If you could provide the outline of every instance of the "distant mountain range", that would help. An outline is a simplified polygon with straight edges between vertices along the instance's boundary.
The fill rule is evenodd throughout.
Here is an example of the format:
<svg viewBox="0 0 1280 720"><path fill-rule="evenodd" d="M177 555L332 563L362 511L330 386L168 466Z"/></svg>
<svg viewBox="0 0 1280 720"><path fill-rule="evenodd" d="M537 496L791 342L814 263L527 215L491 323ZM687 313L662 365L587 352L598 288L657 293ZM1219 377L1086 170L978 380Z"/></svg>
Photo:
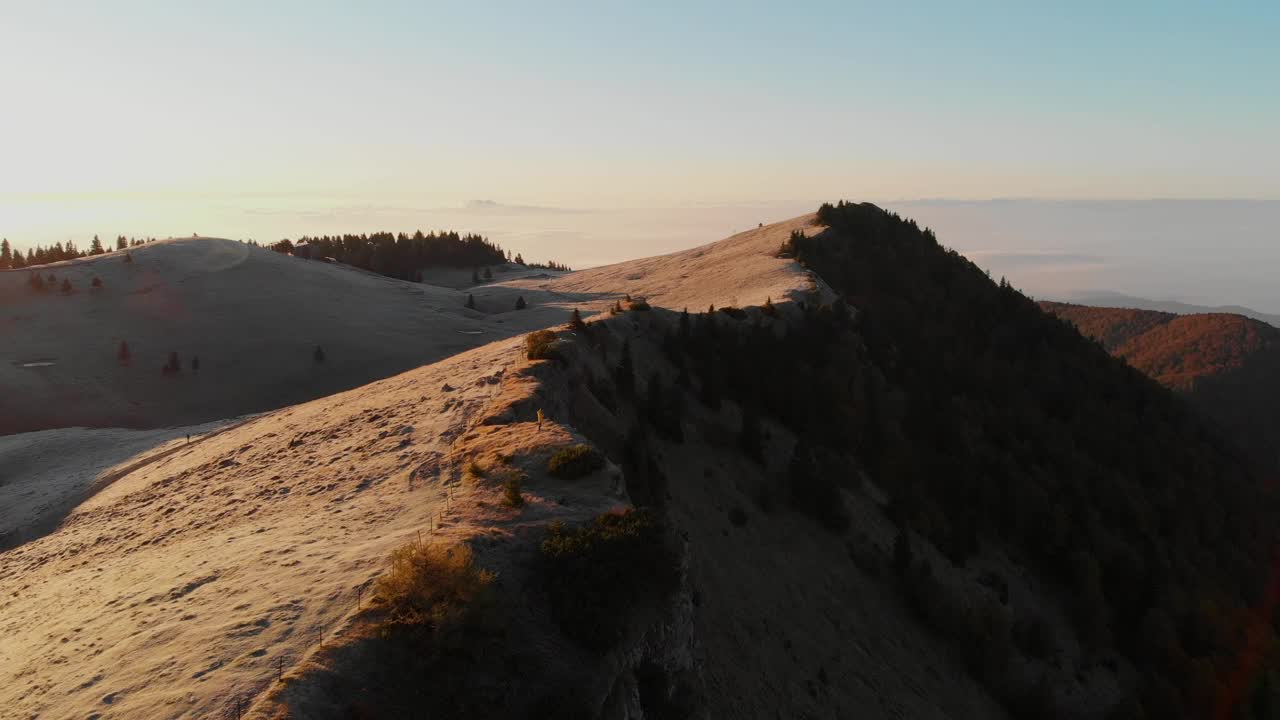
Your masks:
<svg viewBox="0 0 1280 720"><path fill-rule="evenodd" d="M1073 294L1064 300L1071 304L1104 308L1125 308L1156 311L1180 315L1201 314L1234 314L1261 321L1276 327L1280 327L1280 315L1264 313L1247 307L1234 305L1220 306L1203 306L1168 300L1153 300L1110 291L1086 291Z"/></svg>

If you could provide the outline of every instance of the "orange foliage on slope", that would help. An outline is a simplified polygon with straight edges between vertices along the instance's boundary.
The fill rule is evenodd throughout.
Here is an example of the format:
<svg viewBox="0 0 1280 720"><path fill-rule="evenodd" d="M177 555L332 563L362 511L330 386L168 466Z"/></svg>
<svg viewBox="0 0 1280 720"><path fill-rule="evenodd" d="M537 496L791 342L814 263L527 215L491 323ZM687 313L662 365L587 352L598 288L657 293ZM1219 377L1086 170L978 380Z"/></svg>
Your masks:
<svg viewBox="0 0 1280 720"><path fill-rule="evenodd" d="M1238 315L1226 314L1178 315L1153 311L1116 308L1103 308L1046 302L1041 302L1043 309L1073 324L1085 335L1099 341L1111 352L1165 385L1178 390L1192 390L1199 380L1240 370L1253 356L1280 345L1280 330L1262 322Z"/></svg>

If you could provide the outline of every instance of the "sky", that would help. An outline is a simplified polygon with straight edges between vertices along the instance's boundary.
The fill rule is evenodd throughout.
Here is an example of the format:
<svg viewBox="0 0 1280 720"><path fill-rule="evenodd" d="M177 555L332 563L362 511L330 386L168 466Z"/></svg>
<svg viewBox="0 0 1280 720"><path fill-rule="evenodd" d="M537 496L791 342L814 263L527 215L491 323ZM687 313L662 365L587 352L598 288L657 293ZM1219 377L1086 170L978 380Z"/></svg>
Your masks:
<svg viewBox="0 0 1280 720"><path fill-rule="evenodd" d="M320 232L453 227L535 242L526 254L572 252L556 259L583 266L676 249L842 197L925 209L957 227L955 206L921 201L964 201L987 210L1000 239L959 233L949 245L995 257L1025 253L1087 255L1099 236L1073 239L1015 213L1003 224L1008 198L1058 210L1085 199L1114 210L1130 200L1261 200L1263 239L1275 243L1280 192L1280 43L1280 4L1244 1L1233 3L729 3L153 2L0 2L0 230L18 246L93 235L215 235L268 240ZM1124 256L1157 257L1162 240L1148 238L1119 249ZM538 237L578 240L539 246ZM1142 213L1115 220L1137 226Z"/></svg>

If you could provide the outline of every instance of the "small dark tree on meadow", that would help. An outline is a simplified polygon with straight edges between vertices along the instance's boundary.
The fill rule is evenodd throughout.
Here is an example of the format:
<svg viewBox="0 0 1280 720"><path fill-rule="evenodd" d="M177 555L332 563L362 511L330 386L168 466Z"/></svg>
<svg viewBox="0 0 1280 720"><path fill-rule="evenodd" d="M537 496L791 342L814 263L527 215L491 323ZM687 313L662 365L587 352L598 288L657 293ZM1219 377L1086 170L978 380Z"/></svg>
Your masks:
<svg viewBox="0 0 1280 720"><path fill-rule="evenodd" d="M587 328L578 309L576 308L572 311L569 325L572 330L580 332L585 332Z"/></svg>
<svg viewBox="0 0 1280 720"><path fill-rule="evenodd" d="M61 291L65 294L70 294L73 290L72 284L68 278L64 278L61 287Z"/></svg>
<svg viewBox="0 0 1280 720"><path fill-rule="evenodd" d="M50 285L56 285L57 280L54 274L50 273L46 278L46 282Z"/></svg>
<svg viewBox="0 0 1280 720"><path fill-rule="evenodd" d="M476 307L475 301L473 295L469 293L467 299L465 303L465 307L469 309L475 309Z"/></svg>
<svg viewBox="0 0 1280 720"><path fill-rule="evenodd" d="M313 355L313 359L316 364L323 364L326 358L325 353L321 346L317 345L314 350Z"/></svg>
<svg viewBox="0 0 1280 720"><path fill-rule="evenodd" d="M515 304L515 310L522 310L526 308L527 304L523 296L519 296Z"/></svg>
<svg viewBox="0 0 1280 720"><path fill-rule="evenodd" d="M32 291L37 292L42 292L45 288L44 280L38 272L36 273L32 273L29 277L28 284Z"/></svg>
<svg viewBox="0 0 1280 720"><path fill-rule="evenodd" d="M100 278L95 276L91 282L91 287L95 289L100 289L103 287L103 283Z"/></svg>
<svg viewBox="0 0 1280 720"><path fill-rule="evenodd" d="M120 365L128 365L131 357L131 352L127 342L122 340L120 343L117 353L117 358Z"/></svg>

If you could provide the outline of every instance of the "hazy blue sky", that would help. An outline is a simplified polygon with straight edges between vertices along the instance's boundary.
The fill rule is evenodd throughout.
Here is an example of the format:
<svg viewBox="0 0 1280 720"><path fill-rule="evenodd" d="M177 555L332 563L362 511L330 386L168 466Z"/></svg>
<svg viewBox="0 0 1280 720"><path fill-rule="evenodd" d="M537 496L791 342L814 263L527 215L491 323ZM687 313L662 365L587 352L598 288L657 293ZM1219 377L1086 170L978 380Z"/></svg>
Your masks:
<svg viewBox="0 0 1280 720"><path fill-rule="evenodd" d="M678 226L693 208L739 208L738 215L713 214L706 227L746 227L763 207L808 209L823 199L1006 198L1280 198L1280 49L1280 3L855 3L702 3L156 2L0 2L0 233L21 244L91 234L211 234L257 238L369 227L433 227L457 219L434 211L489 198L508 204L610 212L666 207ZM668 232L646 247L643 234L561 218L542 231L578 232L608 249L570 262L641 255L676 242ZM520 232L535 233L547 216L535 215ZM1051 252L1080 253L1069 237ZM1017 253L993 239L986 252ZM1130 255L1154 252L1150 244L1124 249Z"/></svg>

